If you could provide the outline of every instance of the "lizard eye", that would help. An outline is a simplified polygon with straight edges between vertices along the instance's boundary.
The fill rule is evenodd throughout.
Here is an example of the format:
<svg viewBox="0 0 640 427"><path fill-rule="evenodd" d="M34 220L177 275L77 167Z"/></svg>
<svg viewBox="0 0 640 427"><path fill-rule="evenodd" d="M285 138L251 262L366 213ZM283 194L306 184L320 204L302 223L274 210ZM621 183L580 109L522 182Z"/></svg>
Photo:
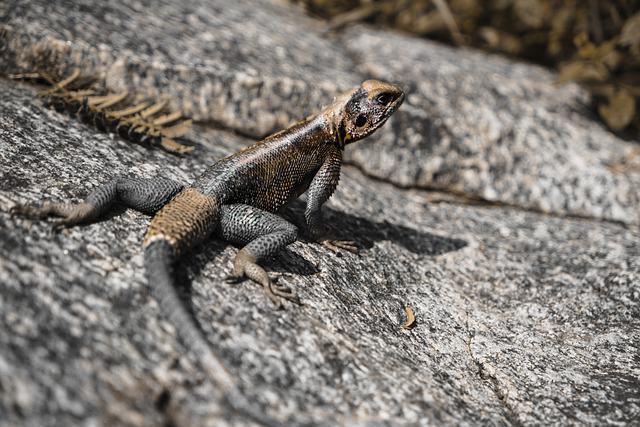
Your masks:
<svg viewBox="0 0 640 427"><path fill-rule="evenodd" d="M382 105L386 105L391 101L393 97L388 93L383 93L379 95L375 98L375 99L377 103Z"/></svg>
<svg viewBox="0 0 640 427"><path fill-rule="evenodd" d="M361 127L365 125L367 121L367 117L364 115L359 115L356 119L355 123L357 127Z"/></svg>

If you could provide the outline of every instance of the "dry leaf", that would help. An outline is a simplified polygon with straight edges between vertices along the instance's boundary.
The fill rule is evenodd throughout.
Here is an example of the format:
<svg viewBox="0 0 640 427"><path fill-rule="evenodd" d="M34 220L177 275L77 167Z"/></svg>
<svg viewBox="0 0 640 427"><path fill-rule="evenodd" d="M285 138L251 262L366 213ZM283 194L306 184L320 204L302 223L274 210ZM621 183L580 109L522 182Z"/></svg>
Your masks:
<svg viewBox="0 0 640 427"><path fill-rule="evenodd" d="M174 139L164 139L164 137L161 141L161 146L168 151L181 154L186 153L193 151L194 147L181 144L177 143Z"/></svg>
<svg viewBox="0 0 640 427"><path fill-rule="evenodd" d="M150 106L148 102L144 102L110 112L109 108L121 103L126 103L127 91L97 95L93 89L68 90L67 86L76 81L76 86L90 84L88 80L77 79L80 75L79 70L75 70L73 74L57 83L45 73L27 73L16 75L16 79L36 76L41 77L48 81L53 87L40 93L47 98L45 103L59 111L67 111L84 122L91 124L103 131L114 132L126 139L136 142L144 142L159 143L161 147L170 152L181 153L192 151L193 147L183 146L170 138L177 138L187 133L191 124L191 120L184 120L172 126L163 127L179 120L182 116L181 112L169 112L154 119L154 115L160 112L167 104L166 100L154 104Z"/></svg>
<svg viewBox="0 0 640 427"><path fill-rule="evenodd" d="M598 111L611 129L618 131L626 127L632 120L635 114L635 99L626 90L622 89L617 91L609 100L608 104L599 105Z"/></svg>
<svg viewBox="0 0 640 427"><path fill-rule="evenodd" d="M490 49L516 55L522 51L522 44L518 38L514 37L507 33L500 32L494 28L488 27L484 27L479 30L480 35L485 41Z"/></svg>
<svg viewBox="0 0 640 427"><path fill-rule="evenodd" d="M49 93L53 93L60 90L64 88L75 80L80 76L80 68L75 68L71 75L57 83L53 87L47 91L42 92L42 95L48 95ZM45 79L49 80L48 76L42 72L41 74Z"/></svg>
<svg viewBox="0 0 640 427"><path fill-rule="evenodd" d="M112 118L117 118L129 116L137 113L143 110L148 107L149 103L145 102L122 110L108 112L108 116Z"/></svg>
<svg viewBox="0 0 640 427"><path fill-rule="evenodd" d="M629 46L636 55L640 53L640 13L636 13L635 15L627 20L622 29L620 36L620 43L624 45Z"/></svg>
<svg viewBox="0 0 640 427"><path fill-rule="evenodd" d="M142 111L140 114L142 118L146 118L151 116L159 112L167 105L167 101L163 100Z"/></svg>
<svg viewBox="0 0 640 427"><path fill-rule="evenodd" d="M545 6L543 2L539 0L516 0L514 4L514 11L519 20L529 27L535 29L542 27L546 20Z"/></svg>
<svg viewBox="0 0 640 427"><path fill-rule="evenodd" d="M108 108L117 104L125 99L128 95L128 91L124 91L117 94L108 95L102 102L95 106L95 108L100 110Z"/></svg>
<svg viewBox="0 0 640 427"><path fill-rule="evenodd" d="M175 121L181 118L182 114L180 111L176 111L176 112L164 115L159 117L153 121L153 125L156 126L161 126Z"/></svg>
<svg viewBox="0 0 640 427"><path fill-rule="evenodd" d="M415 325L416 321L415 315L413 310L412 307L408 306L405 309L406 319L404 323L402 324L402 328L408 330L412 329Z"/></svg>
<svg viewBox="0 0 640 427"><path fill-rule="evenodd" d="M609 72L603 64L594 62L588 62L576 60L575 61L564 64L560 67L558 81L560 83L565 83L569 81L583 82L588 81L594 81L601 82L607 79Z"/></svg>
<svg viewBox="0 0 640 427"><path fill-rule="evenodd" d="M182 136L188 132L191 126L192 122L191 120L186 120L171 127L161 129L160 132L161 135L168 138L174 138Z"/></svg>

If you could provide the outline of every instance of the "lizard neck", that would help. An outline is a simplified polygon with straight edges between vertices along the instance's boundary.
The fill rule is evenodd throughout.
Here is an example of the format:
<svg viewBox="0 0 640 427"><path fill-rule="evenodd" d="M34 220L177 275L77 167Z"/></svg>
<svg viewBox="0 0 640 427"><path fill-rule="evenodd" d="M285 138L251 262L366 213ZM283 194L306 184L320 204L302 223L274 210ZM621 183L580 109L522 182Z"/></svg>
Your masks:
<svg viewBox="0 0 640 427"><path fill-rule="evenodd" d="M324 114L319 114L299 122L284 130L266 138L265 142L279 139L305 150L311 150L325 147L335 145L341 149L345 146L339 143L336 130L329 119Z"/></svg>

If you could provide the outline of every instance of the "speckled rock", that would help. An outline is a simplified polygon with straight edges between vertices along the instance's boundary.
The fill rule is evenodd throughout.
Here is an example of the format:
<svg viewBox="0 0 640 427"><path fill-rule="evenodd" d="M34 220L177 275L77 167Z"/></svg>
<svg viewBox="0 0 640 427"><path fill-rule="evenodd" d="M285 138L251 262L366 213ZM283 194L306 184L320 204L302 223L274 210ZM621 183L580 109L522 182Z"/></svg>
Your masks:
<svg viewBox="0 0 640 427"><path fill-rule="evenodd" d="M310 112L340 90L359 83L359 77L350 71L355 67L338 46L320 37L321 24L282 4L264 2L259 6L249 0L229 1L185 0L180 2L151 0L95 2L91 0L33 1L10 0L0 3L0 17L5 16L0 37L0 73L12 73L44 69L63 75L79 65L85 74L98 76L112 90L129 89L133 92L147 96L170 95L173 108L180 108L197 120L210 120L255 136L263 135L287 125L306 111Z"/></svg>
<svg viewBox="0 0 640 427"><path fill-rule="evenodd" d="M575 85L558 86L554 83L556 75L545 69L470 50L458 50L431 42L355 26L347 31L341 39L364 73L380 78L401 81L407 88L410 95L390 126L381 133L376 144L360 144L349 158L373 176L402 185L444 190L480 199L551 213L593 217L638 224L640 220L640 163L637 156L638 143L626 143L608 131L587 109L587 93ZM636 157L636 167L623 172L613 166L625 164L632 157Z"/></svg>
<svg viewBox="0 0 640 427"><path fill-rule="evenodd" d="M84 73L99 77L110 90L127 89L142 96L168 97L173 105L198 120L207 121L247 136L258 137L285 126L316 110L338 92L372 76L404 84L409 94L406 103L382 132L355 148L349 160L368 174L403 186L444 190L467 197L556 214L606 219L632 224L640 224L640 159L636 154L634 168L616 168L627 163L638 144L626 143L605 130L586 108L586 93L573 84L560 88L554 84L555 75L541 68L471 51L452 48L358 26L336 36L326 37L319 21L304 16L300 10L280 2L237 2L193 0L173 1L27 1L11 0L0 3L0 74L44 69L64 75L79 65Z"/></svg>
<svg viewBox="0 0 640 427"><path fill-rule="evenodd" d="M428 192L407 190L368 178L353 167L346 167L338 191L326 208L327 222L335 232L360 244L362 254L337 256L315 244L300 240L266 263L268 270L283 273L281 280L297 290L303 303L277 312L256 285L225 285L236 249L216 239L206 243L184 259L178 275L185 295L210 343L251 400L287 425L302 422L331 426L632 424L640 415L640 231L635 227L589 220L557 218L514 209L426 203ZM216 390L204 379L149 295L143 279L141 241L149 217L126 209L100 222L55 233L47 223L14 218L6 211L17 202L78 199L97 186L118 175L163 176L189 182L211 161L248 144L246 139L218 130L197 127L191 136L199 146L194 156L180 157L138 146L102 134L42 106L33 89L0 79L0 330L0 425L17 426L100 425L151 426L243 426L251 423L229 413ZM401 329L407 305L414 309L418 321L412 330ZM299 220L302 206L296 203L287 215Z"/></svg>

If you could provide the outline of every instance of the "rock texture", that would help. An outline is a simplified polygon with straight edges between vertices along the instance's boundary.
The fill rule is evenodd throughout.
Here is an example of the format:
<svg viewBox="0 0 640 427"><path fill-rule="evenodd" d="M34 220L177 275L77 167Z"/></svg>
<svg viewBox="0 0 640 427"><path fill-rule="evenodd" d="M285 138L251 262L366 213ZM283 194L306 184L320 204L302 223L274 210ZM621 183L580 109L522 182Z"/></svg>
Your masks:
<svg viewBox="0 0 640 427"><path fill-rule="evenodd" d="M223 284L237 249L214 239L184 259L179 273L185 296L209 341L251 400L286 424L309 423L316 425L629 425L639 421L640 408L640 230L634 225L633 172L615 175L603 165L627 153L628 145L603 131L584 141L585 129L601 129L585 114L583 95L575 86L551 91L551 74L537 68L363 29L330 39L320 37L316 23L281 5L214 5L185 1L179 5L83 6L83 2L0 4L4 32L0 37L0 71L21 71L41 64L65 69L80 63L106 77L106 85L131 85L153 92L168 91L179 102L235 131L254 136L326 101L334 88L349 85L368 74L399 80L386 72L401 72L411 93L398 115L378 138L347 147L358 167L346 167L339 189L326 208L327 222L337 234L356 240L363 253L335 255L303 239L266 264L299 293L303 303L276 312L257 286ZM249 421L229 413L216 390L201 375L148 294L143 280L141 241L149 217L125 209L100 222L55 233L47 223L11 217L8 211L15 202L79 199L92 189L118 175L163 176L188 182L213 161L252 142L248 138L204 124L195 127L190 137L198 146L194 155L179 157L122 141L43 107L33 87L0 78L0 330L0 425L245 426ZM549 211L618 219L633 225L544 215L516 208L428 202L430 193L418 188L404 189L392 183L446 189L540 209L551 202ZM263 82L297 81L290 92L252 92L242 85L243 69L254 66ZM262 41L287 46L288 61L254 45L260 28L278 28ZM543 191L537 182L553 172L572 179L560 195ZM214 113L212 94L198 97L207 84L223 86L222 109ZM553 200L570 196L592 201L593 205L555 206ZM243 115L267 112L276 117L254 127ZM401 329L407 305L417 314L413 330ZM285 214L299 222L302 204L297 203ZM182 45L178 26L196 40ZM221 46L233 33L239 40L225 50ZM481 120L492 102L495 116ZM375 55L362 48L368 45L380 46ZM524 196L514 189L540 188ZM205 52L208 37L217 48ZM597 177L590 194L583 187ZM314 42L328 48L316 53ZM565 188L551 181L545 188Z"/></svg>
<svg viewBox="0 0 640 427"><path fill-rule="evenodd" d="M422 425L590 423L629 422L639 415L640 238L638 231L612 224L547 217L515 210L425 203L425 194L373 181L348 167L341 186L328 208L328 222L335 231L356 240L364 249L362 254L337 257L313 243L297 242L267 265L298 291L305 305L276 311L255 285L225 286L235 248L213 240L185 260L181 275L192 287L186 296L210 341L251 398L275 416L291 421L346 425L368 425L414 423ZM0 338L0 416L11 425L83 425L88 424L151 425L245 425L245 421L228 417L215 390L198 379L197 366L187 356L144 289L140 243L148 218L132 211L122 212L109 220L55 234L47 224L12 217L5 212L15 202L36 202L41 199L75 199L117 175L166 176L189 182L212 160L245 145L247 141L223 132L198 129L199 155L180 158L105 136L42 107L31 90L3 80L0 107L0 235L0 323L5 332ZM406 305L414 308L418 324L411 332L401 329ZM300 208L295 206L290 215L299 219Z"/></svg>
<svg viewBox="0 0 640 427"><path fill-rule="evenodd" d="M112 90L128 89L143 96L163 96L197 120L207 121L253 137L263 136L309 114L340 92L372 76L404 84L411 94L400 113L369 144L356 147L349 159L368 174L404 186L450 191L468 197L550 213L589 217L640 224L640 161L634 148L605 130L585 107L587 94L574 85L556 88L552 72L477 52L455 50L432 43L360 27L329 37L322 32L322 24L303 15L300 11L280 3L229 2L200 0L95 2L88 0L47 2L10 0L0 4L0 73L17 73L43 69L64 75L79 65L86 74L98 76ZM618 168L634 156L634 168Z"/></svg>
<svg viewBox="0 0 640 427"><path fill-rule="evenodd" d="M265 134L287 125L306 111L310 112L339 90L360 83L359 76L352 74L353 64L336 45L318 36L322 25L283 5L265 3L257 7L254 2L243 0L230 5L224 1L215 2L192 0L178 2L149 0L104 2L63 0L54 2L40 1L33 2L9 1L0 5L0 15L5 17L4 34L0 39L3 58L0 73L8 73L46 69L63 75L79 65L86 74L100 76L109 88L115 90L130 89L138 94L155 96L160 93L171 96L174 110L180 108L197 120L213 120L221 124L256 136Z"/></svg>
<svg viewBox="0 0 640 427"><path fill-rule="evenodd" d="M353 153L352 159L371 175L403 185L441 189L482 199L548 212L602 218L637 224L640 220L640 166L622 173L612 166L625 163L630 157L638 155L637 144L624 143L613 135L587 111L585 93L574 85L558 87L554 84L555 75L545 69L471 51L458 51L426 41L356 27L348 31L343 38L348 49L356 57L362 69L378 78L402 81L408 87L410 95L402 112L380 138L380 144L365 144Z"/></svg>

